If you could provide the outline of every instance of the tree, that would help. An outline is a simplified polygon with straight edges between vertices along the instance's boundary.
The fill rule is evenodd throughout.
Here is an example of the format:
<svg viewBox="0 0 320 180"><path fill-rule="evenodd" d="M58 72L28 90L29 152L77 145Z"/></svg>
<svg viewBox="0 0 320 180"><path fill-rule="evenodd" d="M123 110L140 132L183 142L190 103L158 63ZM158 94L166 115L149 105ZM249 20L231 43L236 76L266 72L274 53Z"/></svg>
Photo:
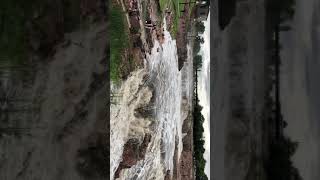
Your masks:
<svg viewBox="0 0 320 180"><path fill-rule="evenodd" d="M269 3L268 7L271 14L273 20L275 24L281 24L287 21L292 19L294 15L294 10L295 0L284 0L280 1L276 0L270 0Z"/></svg>
<svg viewBox="0 0 320 180"><path fill-rule="evenodd" d="M202 56L200 55L196 55L194 58L194 66L196 70L199 70L201 68L202 64Z"/></svg>
<svg viewBox="0 0 320 180"><path fill-rule="evenodd" d="M202 44L204 43L204 38L201 36L196 36L195 39L196 42Z"/></svg>
<svg viewBox="0 0 320 180"><path fill-rule="evenodd" d="M203 22L201 21L197 21L195 25L196 29L196 30L198 33L199 34L203 34L205 30L205 27Z"/></svg>
<svg viewBox="0 0 320 180"><path fill-rule="evenodd" d="M199 99L196 98L195 103L193 115L194 123L193 129L194 149L194 156L195 174L196 180L207 180L208 178L204 172L205 168L206 161L203 156L203 155L205 151L204 146L205 142L203 138L203 134L204 130L203 126L204 118L202 114L201 113L202 108L199 104ZM197 97L197 96L198 95L194 96Z"/></svg>
<svg viewBox="0 0 320 180"><path fill-rule="evenodd" d="M281 48L280 41L280 31L288 31L292 28L288 26L286 22L292 19L294 14L294 8L295 0L284 0L280 1L276 0L268 0L268 11L274 35L273 48L273 54L272 63L275 67L275 108L276 132L276 138L272 139L269 148L269 157L266 163L266 168L268 179L273 180L300 180L302 179L297 169L293 165L291 158L295 152L298 146L298 143L292 141L281 133L283 128L287 124L282 120L280 101L280 67L281 63L280 52Z"/></svg>
<svg viewBox="0 0 320 180"><path fill-rule="evenodd" d="M279 140L273 142L270 146L270 157L267 166L268 179L273 180L300 180L302 179L297 169L293 165L291 158L295 152L298 146L298 143L292 141L287 137L282 136Z"/></svg>
<svg viewBox="0 0 320 180"><path fill-rule="evenodd" d="M194 54L198 54L200 52L201 46L199 42L195 41L193 49Z"/></svg>
<svg viewBox="0 0 320 180"><path fill-rule="evenodd" d="M278 3L280 7L280 18L281 22L285 22L287 20L291 20L293 18L294 14L294 10L295 0L283 0L279 2Z"/></svg>

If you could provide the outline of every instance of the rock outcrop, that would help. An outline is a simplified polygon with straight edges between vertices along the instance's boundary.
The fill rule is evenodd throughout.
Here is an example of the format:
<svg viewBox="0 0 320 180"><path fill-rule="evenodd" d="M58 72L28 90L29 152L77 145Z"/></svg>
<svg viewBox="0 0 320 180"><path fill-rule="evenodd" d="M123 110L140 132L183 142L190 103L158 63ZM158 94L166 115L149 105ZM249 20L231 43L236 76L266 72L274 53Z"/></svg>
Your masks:
<svg viewBox="0 0 320 180"><path fill-rule="evenodd" d="M151 136L150 134L146 134L143 140L143 142L139 142L139 140L135 139L131 139L127 141L124 147L123 155L122 156L122 160L115 174L115 178L118 178L120 174L123 169L129 168L136 164L136 163L144 158L148 145L149 144L151 140Z"/></svg>

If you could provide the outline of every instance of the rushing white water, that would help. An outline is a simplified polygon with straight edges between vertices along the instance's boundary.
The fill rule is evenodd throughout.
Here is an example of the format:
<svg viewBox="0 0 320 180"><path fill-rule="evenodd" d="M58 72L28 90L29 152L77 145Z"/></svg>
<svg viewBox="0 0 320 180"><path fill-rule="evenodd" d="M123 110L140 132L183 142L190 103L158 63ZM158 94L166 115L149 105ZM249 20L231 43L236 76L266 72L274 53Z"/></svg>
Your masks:
<svg viewBox="0 0 320 180"><path fill-rule="evenodd" d="M175 153L176 147L178 152L176 156L179 160L182 149L182 128L183 120L186 116L188 110L181 104L189 104L182 101L182 95L186 96L190 95L190 90L183 89L182 87L190 89L190 85L182 76L178 69L178 61L176 43L171 37L168 31L164 31L165 41L161 46L156 40L150 56L147 56L147 64L145 68L134 73L122 84L120 89L115 90L121 94L117 104L111 106L111 153L110 151L111 174L110 179L114 179L114 174L118 167L122 159L122 154L125 142L130 138L134 138L142 140L146 133L150 133L152 136L145 155L144 159L139 161L135 165L128 169L123 169L120 175L119 179L127 179L146 180L150 179L163 180L167 171L172 175L174 169ZM154 114L152 119L135 118L134 110L139 107L149 104L153 95L154 97L154 102L152 102L154 110ZM192 79L192 70L191 73L183 73ZM144 77L148 77L147 84ZM182 85L182 79L184 79L184 83Z"/></svg>
<svg viewBox="0 0 320 180"><path fill-rule="evenodd" d="M113 104L112 102L110 109L111 111L110 126L110 146L111 144L110 153L110 169L111 167L110 179L114 179L114 174L118 166L121 161L123 149L124 145L128 139L133 138L142 139L144 135L148 132L148 127L150 123L150 120L142 118L135 117L135 109L142 106L146 105L150 102L152 95L150 88L146 87L139 89L143 84L143 78L146 74L146 70L143 69L133 73L121 87L122 88L118 89L112 87L112 91L119 93L113 95L116 96L120 99ZM118 100L114 96L113 100Z"/></svg>

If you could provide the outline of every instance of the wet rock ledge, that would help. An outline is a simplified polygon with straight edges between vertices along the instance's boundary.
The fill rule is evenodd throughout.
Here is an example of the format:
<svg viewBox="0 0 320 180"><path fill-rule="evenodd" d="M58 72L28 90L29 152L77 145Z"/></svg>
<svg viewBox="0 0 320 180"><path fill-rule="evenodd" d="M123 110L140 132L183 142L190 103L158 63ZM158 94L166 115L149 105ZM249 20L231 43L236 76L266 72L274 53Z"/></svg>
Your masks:
<svg viewBox="0 0 320 180"><path fill-rule="evenodd" d="M151 136L150 134L146 134L144 138L142 143L139 143L139 140L135 139L131 139L127 141L124 147L123 155L122 156L122 160L115 174L115 178L119 178L120 174L123 169L126 169L131 167L141 160L144 159L147 148L151 140Z"/></svg>

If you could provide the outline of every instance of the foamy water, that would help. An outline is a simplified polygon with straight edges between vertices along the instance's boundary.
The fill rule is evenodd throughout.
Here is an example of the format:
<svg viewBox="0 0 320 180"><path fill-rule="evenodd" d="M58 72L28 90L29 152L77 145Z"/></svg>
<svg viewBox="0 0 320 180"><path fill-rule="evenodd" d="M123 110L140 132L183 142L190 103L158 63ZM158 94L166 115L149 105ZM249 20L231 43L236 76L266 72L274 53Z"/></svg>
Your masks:
<svg viewBox="0 0 320 180"><path fill-rule="evenodd" d="M178 69L178 61L176 43L171 37L169 32L165 31L165 42L161 45L157 42L155 42L151 55L147 57L147 63L144 69L132 73L128 80L123 83L119 89L114 89L121 95L116 104L111 106L111 150L110 154L111 174L110 178L114 179L114 174L122 159L123 146L128 139L133 138L139 139L142 141L145 134L150 133L152 137L143 160L138 161L138 163L130 168L122 170L119 179L135 179L140 180L155 179L164 180L165 173L169 170L172 176L174 165L174 156L175 150L177 147L177 157L179 160L182 149L182 128L183 120L186 116L188 109L181 104L189 104L182 101L182 96L186 96L190 97L190 92L192 73L191 64L181 70L185 74L183 78ZM152 103L154 111L152 118L139 118L135 117L134 112L135 108ZM154 97L154 102L150 102L153 95ZM192 102L189 97L187 102Z"/></svg>

